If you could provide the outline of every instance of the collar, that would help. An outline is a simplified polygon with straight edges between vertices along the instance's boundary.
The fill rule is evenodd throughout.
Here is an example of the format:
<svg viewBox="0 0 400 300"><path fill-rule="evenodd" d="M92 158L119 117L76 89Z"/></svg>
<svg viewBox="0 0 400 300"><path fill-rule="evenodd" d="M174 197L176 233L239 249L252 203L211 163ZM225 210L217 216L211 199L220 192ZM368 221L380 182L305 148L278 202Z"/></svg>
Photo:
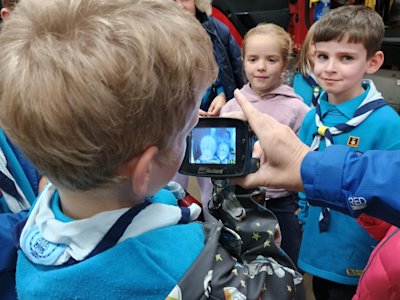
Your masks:
<svg viewBox="0 0 400 300"><path fill-rule="evenodd" d="M20 244L21 249L27 258L33 263L41 265L62 265L72 258L77 261L82 261L91 253L121 216L130 209L124 208L116 210L103 212L86 219L78 220L65 219L66 218L59 208L57 191L54 185L48 184L42 192L33 208L21 233ZM126 228L118 243L128 239L153 230L197 219L201 211L200 206L193 204L187 208L183 208L176 205L165 204L160 202L172 203L170 196L174 197L171 192L164 190L152 197L153 203L139 211ZM168 194L170 199L166 201L159 200Z"/></svg>
<svg viewBox="0 0 400 300"><path fill-rule="evenodd" d="M328 96L326 92L322 92L320 99L320 104L321 114L323 118L329 111L338 111L349 119L353 118L354 113L370 92L371 88L370 84L367 81L362 87L366 90L362 94L356 97L338 105L335 105L328 102L327 96Z"/></svg>

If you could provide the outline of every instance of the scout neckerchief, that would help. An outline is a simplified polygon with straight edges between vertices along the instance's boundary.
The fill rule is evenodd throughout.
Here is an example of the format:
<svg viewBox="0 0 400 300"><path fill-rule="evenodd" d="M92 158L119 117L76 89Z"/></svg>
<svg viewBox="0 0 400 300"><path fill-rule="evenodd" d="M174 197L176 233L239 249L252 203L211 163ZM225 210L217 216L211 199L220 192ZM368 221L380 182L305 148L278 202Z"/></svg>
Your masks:
<svg viewBox="0 0 400 300"><path fill-rule="evenodd" d="M304 76L303 74L303 77L306 81L312 88L313 92L312 96L311 107L315 107L317 105L319 97L322 91L321 87L317 84L314 78L310 75Z"/></svg>
<svg viewBox="0 0 400 300"><path fill-rule="evenodd" d="M55 187L50 183L42 191L25 224L21 226L15 234L19 240L19 247L30 261L36 264L52 266L63 265L71 265L100 253L127 239L155 229L177 224L186 223L195 220L199 216L201 209L196 203L188 207L181 207L177 205L164 204L158 197L163 198L168 194L173 198L172 192L162 190L148 200L152 204L146 203L133 208L126 208L99 213L87 219L65 221L57 219L54 212L53 201L58 199L58 193ZM176 204L178 199L175 198Z"/></svg>
<svg viewBox="0 0 400 300"><path fill-rule="evenodd" d="M3 198L11 212L18 212L25 209L29 209L30 205L23 193L17 184L8 167L7 160L2 150L0 148L0 196Z"/></svg>
<svg viewBox="0 0 400 300"><path fill-rule="evenodd" d="M365 98L358 107L355 112L353 116L350 120L345 123L342 123L332 127L325 126L323 123L323 117L321 113L320 100L318 100L316 107L316 113L315 120L317 128L317 131L314 135L314 139L311 145L311 150L318 150L322 138L325 138L326 148L333 144L333 136L348 132L355 128L365 120L375 110L387 104L383 98L369 97L368 93ZM330 220L330 209L325 207L321 211L319 218L319 226L320 232L326 231L328 229ZM373 83L370 81L366 81L365 83L369 84L372 90ZM379 95L381 97L380 92Z"/></svg>

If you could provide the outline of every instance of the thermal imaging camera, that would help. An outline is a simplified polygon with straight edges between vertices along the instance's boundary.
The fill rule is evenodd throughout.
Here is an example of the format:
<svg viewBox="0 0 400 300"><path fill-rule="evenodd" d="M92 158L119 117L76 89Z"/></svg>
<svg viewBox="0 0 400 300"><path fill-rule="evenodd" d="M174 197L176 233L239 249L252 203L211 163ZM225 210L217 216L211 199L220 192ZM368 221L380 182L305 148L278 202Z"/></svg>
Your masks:
<svg viewBox="0 0 400 300"><path fill-rule="evenodd" d="M252 156L253 138L254 136L247 122L238 119L228 118L200 118L198 123L189 134L187 138L187 147L184 159L179 171L181 174L199 177L222 178L236 177L245 175L254 171L258 166L253 166Z"/></svg>

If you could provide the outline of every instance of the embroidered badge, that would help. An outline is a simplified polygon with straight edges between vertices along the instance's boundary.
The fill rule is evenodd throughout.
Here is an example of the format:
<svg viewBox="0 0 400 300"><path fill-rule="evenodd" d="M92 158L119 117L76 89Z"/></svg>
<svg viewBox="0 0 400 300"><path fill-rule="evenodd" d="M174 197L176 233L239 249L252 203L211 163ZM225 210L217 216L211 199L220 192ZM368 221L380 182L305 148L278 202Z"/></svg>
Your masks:
<svg viewBox="0 0 400 300"><path fill-rule="evenodd" d="M346 274L349 276L353 276L360 277L362 275L363 271L364 270L356 269L347 268L346 270Z"/></svg>
<svg viewBox="0 0 400 300"><path fill-rule="evenodd" d="M348 146L356 148L357 147L358 147L360 140L360 138L358 137L350 136L348 139L347 144Z"/></svg>
<svg viewBox="0 0 400 300"><path fill-rule="evenodd" d="M66 249L66 245L62 244L58 244L50 242L43 237L39 232L38 228L33 228L27 233L25 237L21 243L22 248L25 254L30 261L37 264L46 265L53 265Z"/></svg>

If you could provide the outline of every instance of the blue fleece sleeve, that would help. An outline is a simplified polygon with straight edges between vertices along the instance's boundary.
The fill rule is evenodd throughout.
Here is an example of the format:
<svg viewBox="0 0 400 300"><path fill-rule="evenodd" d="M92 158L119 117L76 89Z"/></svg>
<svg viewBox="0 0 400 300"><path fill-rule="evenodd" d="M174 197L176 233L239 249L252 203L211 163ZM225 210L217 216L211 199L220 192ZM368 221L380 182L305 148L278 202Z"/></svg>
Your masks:
<svg viewBox="0 0 400 300"><path fill-rule="evenodd" d="M400 200L398 196L400 191L400 150L386 151L381 150L373 151L368 151L364 154L352 152L348 147L340 145L334 145L321 152L310 152L305 158L302 164L301 171L305 192L311 205L327 206L356 217L362 212L386 221L396 226L400 226Z"/></svg>

